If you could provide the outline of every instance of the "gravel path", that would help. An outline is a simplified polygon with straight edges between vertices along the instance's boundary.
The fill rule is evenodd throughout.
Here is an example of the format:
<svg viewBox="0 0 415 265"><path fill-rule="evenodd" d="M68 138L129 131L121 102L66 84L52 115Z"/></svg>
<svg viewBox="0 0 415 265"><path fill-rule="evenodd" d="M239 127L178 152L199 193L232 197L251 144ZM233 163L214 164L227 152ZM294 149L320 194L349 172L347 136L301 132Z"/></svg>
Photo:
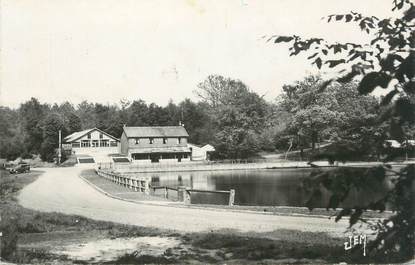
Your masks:
<svg viewBox="0 0 415 265"><path fill-rule="evenodd" d="M336 223L332 220L314 217L281 216L251 212L241 212L225 211L218 209L205 209L131 203L110 198L99 192L78 177L82 168L70 167L72 168L49 168L41 169L45 172L34 182L23 189L18 198L21 205L25 207L42 211L81 215L89 218L127 224L188 232L216 231L223 229L230 229L242 232L268 233L280 229L289 229L312 232L325 232L332 236L341 237L346 237L344 233L347 227L347 221Z"/></svg>

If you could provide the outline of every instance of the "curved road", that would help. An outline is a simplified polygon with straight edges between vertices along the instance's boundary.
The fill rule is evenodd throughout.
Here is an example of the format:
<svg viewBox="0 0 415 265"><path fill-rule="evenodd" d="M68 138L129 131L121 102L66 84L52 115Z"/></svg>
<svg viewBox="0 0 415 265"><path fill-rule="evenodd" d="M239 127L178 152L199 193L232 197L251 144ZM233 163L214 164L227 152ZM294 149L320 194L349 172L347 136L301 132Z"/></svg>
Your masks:
<svg viewBox="0 0 415 265"><path fill-rule="evenodd" d="M108 197L94 189L79 177L82 168L46 168L41 170L45 172L34 182L25 187L19 195L19 203L25 207L42 211L81 215L89 218L127 224L165 229L171 229L186 232L196 232L226 229L234 229L240 232L250 232L265 233L280 229L291 229L314 232L327 232L330 236L345 237L344 232L348 226L346 220L338 223L326 218L290 216L282 216L250 212L228 212L212 209L204 209L144 204L139 204L122 201Z"/></svg>

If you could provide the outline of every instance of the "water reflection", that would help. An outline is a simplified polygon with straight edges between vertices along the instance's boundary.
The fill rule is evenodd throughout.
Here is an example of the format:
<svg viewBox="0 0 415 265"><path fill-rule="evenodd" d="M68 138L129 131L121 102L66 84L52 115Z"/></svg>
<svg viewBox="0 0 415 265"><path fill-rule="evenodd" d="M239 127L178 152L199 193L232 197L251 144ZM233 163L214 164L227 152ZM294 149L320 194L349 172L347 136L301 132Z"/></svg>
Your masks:
<svg viewBox="0 0 415 265"><path fill-rule="evenodd" d="M304 206L310 195L311 194L304 189L302 181L309 176L312 169L274 169L270 170L254 170L220 171L176 172L156 173L146 174L152 177L152 186L167 186L171 187L186 186L194 189L213 190L226 190L235 189L236 193L235 198L235 204L241 205L282 206ZM388 190L386 182L371 190L360 191L352 190L343 206L353 206L357 204L368 203L378 198ZM192 203L200 203L227 204L228 196L224 195L200 193L192 193L191 196ZM324 192L321 200L315 202L313 207L326 207L330 196L328 192Z"/></svg>

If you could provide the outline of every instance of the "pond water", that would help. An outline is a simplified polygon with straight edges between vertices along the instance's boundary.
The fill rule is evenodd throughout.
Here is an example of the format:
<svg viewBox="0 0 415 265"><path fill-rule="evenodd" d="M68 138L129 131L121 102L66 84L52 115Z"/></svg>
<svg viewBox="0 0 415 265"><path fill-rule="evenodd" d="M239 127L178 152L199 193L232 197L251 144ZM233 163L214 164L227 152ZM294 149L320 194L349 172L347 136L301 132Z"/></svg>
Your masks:
<svg viewBox="0 0 415 265"><path fill-rule="evenodd" d="M303 207L311 194L304 188L303 180L308 177L312 169L267 169L265 170L242 170L179 172L154 173L148 174L152 179L152 185L157 186L167 186L172 187L185 186L193 189L210 190L235 190L235 205L281 206L294 206ZM370 202L380 197L387 191L390 186L389 180L384 182L377 187L373 187L369 190L358 191L354 190L350 193L343 207ZM228 194L213 194L209 193L191 192L191 204L228 204ZM326 207L330 197L329 192L324 192L320 201L316 201L313 206L316 207ZM174 191L169 191L169 198L177 196ZM162 190L158 190L158 194L162 194Z"/></svg>

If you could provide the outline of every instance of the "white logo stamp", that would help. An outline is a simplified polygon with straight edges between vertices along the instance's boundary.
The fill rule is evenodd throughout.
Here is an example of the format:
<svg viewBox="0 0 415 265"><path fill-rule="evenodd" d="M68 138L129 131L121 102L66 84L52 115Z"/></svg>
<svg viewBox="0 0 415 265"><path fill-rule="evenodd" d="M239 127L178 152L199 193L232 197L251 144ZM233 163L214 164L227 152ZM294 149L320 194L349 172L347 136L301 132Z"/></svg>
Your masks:
<svg viewBox="0 0 415 265"><path fill-rule="evenodd" d="M354 236L349 236L349 240L347 243L347 240L344 244L345 251L349 250L358 245L363 245L363 256L366 256L366 250L367 236L365 235L356 235Z"/></svg>

